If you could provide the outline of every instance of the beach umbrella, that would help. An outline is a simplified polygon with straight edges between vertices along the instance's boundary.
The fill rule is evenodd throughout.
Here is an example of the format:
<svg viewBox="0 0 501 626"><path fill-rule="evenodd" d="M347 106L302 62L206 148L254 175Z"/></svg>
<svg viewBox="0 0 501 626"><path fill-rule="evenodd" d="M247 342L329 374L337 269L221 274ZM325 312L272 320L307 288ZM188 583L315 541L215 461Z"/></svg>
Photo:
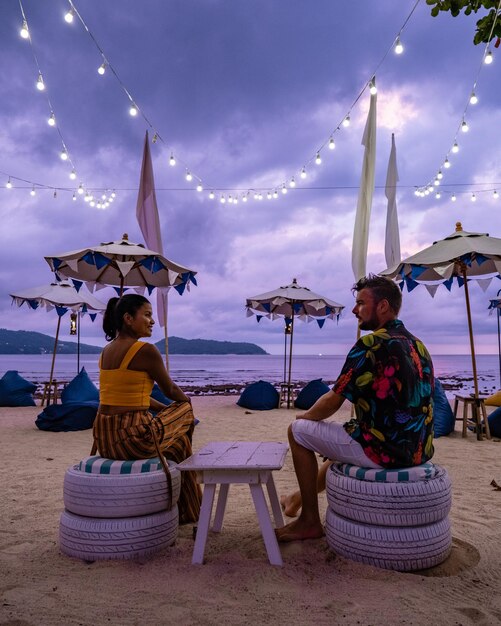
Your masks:
<svg viewBox="0 0 501 626"><path fill-rule="evenodd" d="M174 287L181 295L190 284L196 285L195 276L196 272L173 262L156 252L147 249L141 244L130 242L126 233L121 240L103 243L78 250L45 256L45 259L57 276L74 279L84 282L92 292L96 284L111 286L121 295L126 287L142 287L147 289L149 294L156 288L167 288Z"/></svg>
<svg viewBox="0 0 501 626"><path fill-rule="evenodd" d="M105 310L106 305L89 293L79 288L77 289L69 280L65 280L9 294L12 298L14 303L20 306L26 303L31 309L35 310L41 307L48 311L55 310L57 314L57 325L51 367L49 383L49 391L51 388L61 320L62 316L69 311L76 315L75 321L77 321L81 313L88 313L93 321L97 313ZM78 330L77 367L77 373L79 370L80 324L77 322L75 330Z"/></svg>
<svg viewBox="0 0 501 626"><path fill-rule="evenodd" d="M501 238L490 237L487 233L479 233L463 231L461 223L457 221L455 232L421 251L403 260L398 264L381 272L381 275L399 280L411 291L420 284L425 284L432 297L441 283L450 291L455 278L459 287L464 286L465 300L468 324L475 395L477 400L479 395L473 332L468 285L468 281L475 280L485 289L493 277L501 275Z"/></svg>
<svg viewBox="0 0 501 626"><path fill-rule="evenodd" d="M290 285L280 287L272 291L255 296L246 299L247 316L255 315L258 322L264 317L284 320L285 324L284 373L284 384L286 377L287 347L287 336L289 336L289 361L287 387L287 407L290 407L290 393L294 328L294 321L298 318L303 321L309 322L315 320L321 329L327 319L338 319L344 306L325 297L315 293L306 287L299 286L294 278Z"/></svg>

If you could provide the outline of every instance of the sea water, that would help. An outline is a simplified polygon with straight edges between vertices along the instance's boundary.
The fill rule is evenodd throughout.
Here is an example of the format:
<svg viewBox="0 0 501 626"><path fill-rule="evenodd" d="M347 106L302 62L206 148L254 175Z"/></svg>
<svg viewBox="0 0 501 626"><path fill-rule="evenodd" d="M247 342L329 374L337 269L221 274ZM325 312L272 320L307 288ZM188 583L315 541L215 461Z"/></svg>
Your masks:
<svg viewBox="0 0 501 626"><path fill-rule="evenodd" d="M169 366L171 377L181 386L200 388L223 386L238 388L259 380L265 380L275 384L288 379L288 367L284 367L284 357L276 355L169 355ZM455 391L470 393L473 389L472 364L470 355L436 355L433 359L436 376L445 384L447 395L452 397ZM296 383L302 383L315 379L321 378L329 384L337 378L344 361L344 356L314 355L309 356L299 355L293 357L291 380ZM0 355L0 376L8 370L17 370L25 378L36 383L48 380L51 366L52 355ZM79 367L84 367L92 380L97 383L98 375L98 355L80 355L79 362L76 355L57 355L55 361L54 378L63 381L70 381L76 374ZM489 394L501 387L499 359L498 355L477 355L477 368L480 392Z"/></svg>

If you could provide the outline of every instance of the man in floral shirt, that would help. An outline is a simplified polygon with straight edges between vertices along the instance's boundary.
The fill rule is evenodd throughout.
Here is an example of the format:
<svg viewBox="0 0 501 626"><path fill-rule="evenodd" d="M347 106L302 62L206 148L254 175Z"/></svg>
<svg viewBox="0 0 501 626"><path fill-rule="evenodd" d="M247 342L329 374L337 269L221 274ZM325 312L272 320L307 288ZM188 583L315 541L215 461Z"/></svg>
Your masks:
<svg viewBox="0 0 501 626"><path fill-rule="evenodd" d="M411 334L397 317L401 306L401 292L397 285L387 278L371 275L355 283L356 302L353 312L358 320L360 330L373 331L360 338L350 351L335 385L289 427L289 439L300 491L281 499L287 515L295 514L301 506L301 514L297 520L276 531L280 542L323 536L323 529L319 516L317 492L325 488L325 475L329 462L325 463L319 474L315 452L329 459L371 468L399 468L422 464L433 456L433 404L434 378L432 361L423 343ZM340 408L346 398L355 405L356 417L342 425L325 420Z"/></svg>

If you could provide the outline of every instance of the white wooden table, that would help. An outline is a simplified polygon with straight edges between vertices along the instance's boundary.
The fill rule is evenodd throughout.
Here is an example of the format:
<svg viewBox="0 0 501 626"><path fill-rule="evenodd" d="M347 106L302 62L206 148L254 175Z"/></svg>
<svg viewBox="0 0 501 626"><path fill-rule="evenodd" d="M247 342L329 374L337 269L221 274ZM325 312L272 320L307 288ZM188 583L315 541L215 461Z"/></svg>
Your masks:
<svg viewBox="0 0 501 626"><path fill-rule="evenodd" d="M249 484L250 489L260 526L270 563L281 566L283 563L262 486L266 485L276 528L284 526L282 513L275 486L272 472L282 468L288 449L287 444L279 442L237 442L212 442L178 465L177 469L197 471L197 481L204 484L204 488L200 514L193 553L192 564L202 564L211 518L216 486L220 484L219 493L212 529L215 533L221 531L228 493L230 484L238 483Z"/></svg>

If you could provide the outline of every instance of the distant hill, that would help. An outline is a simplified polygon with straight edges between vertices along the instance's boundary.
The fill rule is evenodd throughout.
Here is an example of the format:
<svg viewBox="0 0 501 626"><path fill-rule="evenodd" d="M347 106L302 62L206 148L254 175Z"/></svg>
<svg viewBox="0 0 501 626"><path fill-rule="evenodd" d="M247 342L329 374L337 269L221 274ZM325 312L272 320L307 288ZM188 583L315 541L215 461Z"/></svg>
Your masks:
<svg viewBox="0 0 501 626"><path fill-rule="evenodd" d="M267 354L262 348L253 343L220 341L200 339L194 339L190 340L177 337L169 337L169 354L212 354L216 355L233 354L238 355ZM0 354L52 354L54 345L54 338L38 332L30 331L12 331L0 328ZM60 341L58 343L58 354L75 354L77 350L77 342ZM102 347L80 343L80 354L97 354L101 352ZM161 340L155 344L161 352L165 353L165 341Z"/></svg>
<svg viewBox="0 0 501 626"><path fill-rule="evenodd" d="M50 336L37 332L31 331L12 331L4 329L0 329L0 354L52 354L54 346L54 338ZM77 350L77 343L58 340L58 354L76 354ZM80 343L80 354L97 354L101 352L102 347Z"/></svg>
<svg viewBox="0 0 501 626"><path fill-rule="evenodd" d="M221 341L201 339L185 339L173 336L168 339L169 354L188 354L221 355L229 354L240 355L248 355L267 354L267 352L257 345L252 343ZM165 353L165 341L161 340L155 344L162 353Z"/></svg>

